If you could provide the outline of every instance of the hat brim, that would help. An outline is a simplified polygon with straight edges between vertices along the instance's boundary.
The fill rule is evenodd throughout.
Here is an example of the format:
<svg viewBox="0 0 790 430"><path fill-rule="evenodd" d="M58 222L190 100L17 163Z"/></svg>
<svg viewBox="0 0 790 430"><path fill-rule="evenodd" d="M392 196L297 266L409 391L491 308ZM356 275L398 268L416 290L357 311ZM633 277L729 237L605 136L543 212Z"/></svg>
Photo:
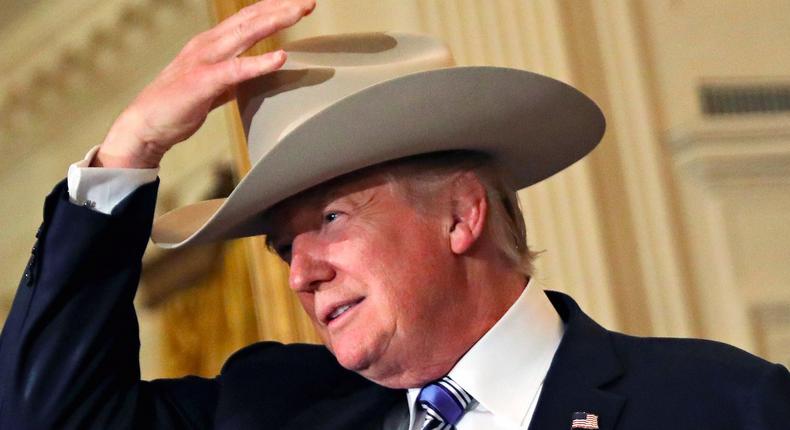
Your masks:
<svg viewBox="0 0 790 430"><path fill-rule="evenodd" d="M267 233L259 215L273 205L304 190L352 171L387 161L414 155L445 150L473 150L487 153L507 172L518 190L545 179L579 160L597 145L605 131L605 120L598 106L581 92L562 82L523 70L495 67L454 67L411 74L373 85L348 96L318 112L291 130L257 160L250 171L227 198L203 202L177 209L157 218L151 238L161 247L170 248Z"/></svg>

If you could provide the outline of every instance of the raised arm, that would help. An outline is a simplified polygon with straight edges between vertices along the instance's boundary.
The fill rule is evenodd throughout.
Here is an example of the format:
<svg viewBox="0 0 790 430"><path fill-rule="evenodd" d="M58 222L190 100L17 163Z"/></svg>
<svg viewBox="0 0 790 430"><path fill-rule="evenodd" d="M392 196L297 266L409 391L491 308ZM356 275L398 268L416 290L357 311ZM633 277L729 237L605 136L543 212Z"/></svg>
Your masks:
<svg viewBox="0 0 790 430"><path fill-rule="evenodd" d="M26 269L0 339L0 429L140 428L211 428L219 381L194 378L140 382L138 325L132 302L139 279L142 255L149 237L156 196L156 182L142 186L115 207L109 216L69 202L65 181L60 183L46 201L44 219L30 265ZM314 0L266 0L247 7L212 29L195 36L151 84L147 86L116 120L93 160L94 167L154 168L173 145L192 135L204 121L209 111L232 98L237 83L278 69L286 59L282 51L255 57L237 57L240 53L267 36L298 21L314 8Z"/></svg>

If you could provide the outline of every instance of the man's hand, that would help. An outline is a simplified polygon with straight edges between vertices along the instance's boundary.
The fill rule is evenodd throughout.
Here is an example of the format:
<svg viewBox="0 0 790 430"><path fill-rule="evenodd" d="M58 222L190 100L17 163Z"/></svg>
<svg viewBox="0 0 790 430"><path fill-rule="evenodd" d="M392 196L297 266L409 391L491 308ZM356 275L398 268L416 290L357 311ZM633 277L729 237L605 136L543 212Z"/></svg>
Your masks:
<svg viewBox="0 0 790 430"><path fill-rule="evenodd" d="M244 81L280 69L287 56L280 50L259 56L243 57L238 56L259 41L293 24L312 11L316 0L263 0L241 10L211 29L192 38L175 58L137 97L116 120L92 162L95 167L156 168L164 155L173 145L190 137L202 125L210 111L233 98L236 85Z"/></svg>

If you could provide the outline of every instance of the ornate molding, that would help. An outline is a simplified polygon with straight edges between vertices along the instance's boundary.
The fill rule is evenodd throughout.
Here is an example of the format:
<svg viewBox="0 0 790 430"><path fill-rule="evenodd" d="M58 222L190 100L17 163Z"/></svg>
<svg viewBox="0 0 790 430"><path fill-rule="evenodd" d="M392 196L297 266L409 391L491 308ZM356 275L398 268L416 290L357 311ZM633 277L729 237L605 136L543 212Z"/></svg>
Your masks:
<svg viewBox="0 0 790 430"><path fill-rule="evenodd" d="M58 117L58 113L84 109L108 91L117 91L119 78L131 85L141 72L130 65L150 54L152 42L174 32L182 31L179 20L198 11L202 17L206 12L207 5L199 0L124 0L108 2L96 0L59 0L35 3L26 11L18 13L18 19L11 25L0 31L0 50L10 53L0 60L0 66L6 71L0 78L0 136L12 141L42 127L42 120ZM54 121L46 126L57 126Z"/></svg>
<svg viewBox="0 0 790 430"><path fill-rule="evenodd" d="M755 116L704 121L688 125L670 132L667 140L673 153L675 165L692 178L707 186L746 184L790 183L790 115L772 115L764 117Z"/></svg>
<svg viewBox="0 0 790 430"><path fill-rule="evenodd" d="M5 247L1 253L3 270L11 278L0 290L0 323L4 320L14 294L17 269L23 267L40 211L40 201L54 182L62 177L69 162L76 160L102 136L95 131L104 128L140 86L162 67L189 35L209 25L208 6L204 0L37 0L8 8L2 7L0 31L0 119L0 150L5 150L0 166L3 173L2 186L7 199L14 202L14 212L8 212L2 220ZM215 142L202 143L206 147L217 147Z"/></svg>

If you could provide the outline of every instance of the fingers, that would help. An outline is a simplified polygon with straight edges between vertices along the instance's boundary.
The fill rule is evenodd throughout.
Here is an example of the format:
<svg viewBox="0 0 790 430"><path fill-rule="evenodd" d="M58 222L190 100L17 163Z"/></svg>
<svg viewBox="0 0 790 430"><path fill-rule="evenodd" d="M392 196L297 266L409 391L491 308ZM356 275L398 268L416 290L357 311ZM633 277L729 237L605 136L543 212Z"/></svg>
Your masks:
<svg viewBox="0 0 790 430"><path fill-rule="evenodd" d="M273 0L259 2L243 9L221 23L205 35L207 42L200 50L205 61L211 63L221 61L239 55L259 41L275 33L296 23L304 16L310 13L315 6L315 0L293 0L289 1Z"/></svg>
<svg viewBox="0 0 790 430"><path fill-rule="evenodd" d="M236 98L236 93L237 85L244 81L273 72L281 68L287 57L284 52L281 50L265 54L259 57L244 57L240 58L238 63L231 60L229 64L225 64L217 66L212 70L213 76L211 79L218 79L223 83L222 87L227 89L217 96L209 93L209 97L215 97L212 102L210 109L212 110L227 103ZM283 53L282 57L270 58L278 53ZM216 85L216 81L209 83Z"/></svg>
<svg viewBox="0 0 790 430"><path fill-rule="evenodd" d="M235 57L209 67L205 77L207 84L206 88L216 87L218 82L220 86L215 97L225 92L230 88L244 81L278 70L284 63L287 57L283 50L277 50L263 55L250 57Z"/></svg>

